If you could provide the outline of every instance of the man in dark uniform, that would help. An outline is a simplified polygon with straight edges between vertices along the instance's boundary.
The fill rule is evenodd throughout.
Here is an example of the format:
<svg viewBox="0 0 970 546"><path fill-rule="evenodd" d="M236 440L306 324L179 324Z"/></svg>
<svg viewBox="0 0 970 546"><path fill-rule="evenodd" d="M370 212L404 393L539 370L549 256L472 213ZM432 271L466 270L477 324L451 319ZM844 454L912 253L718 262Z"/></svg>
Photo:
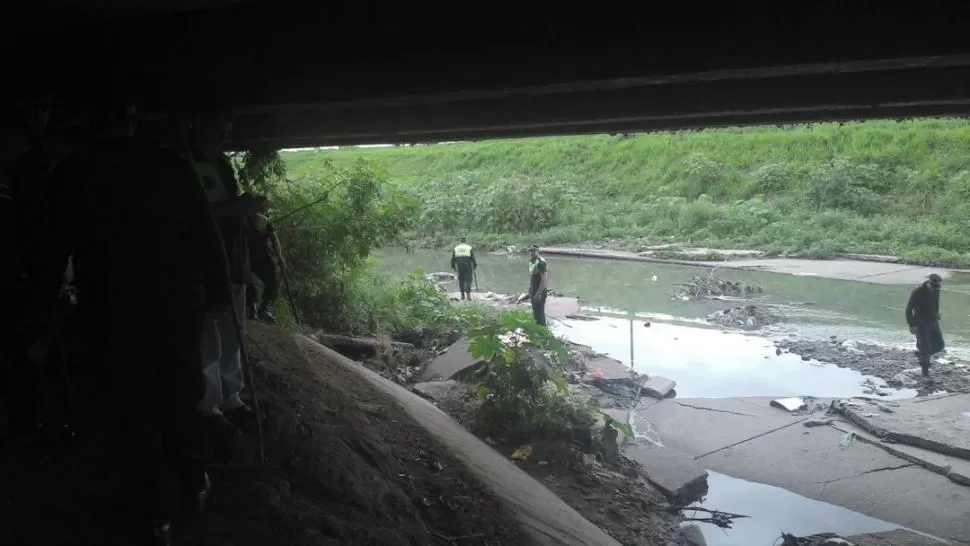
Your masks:
<svg viewBox="0 0 970 546"><path fill-rule="evenodd" d="M454 247L451 262L451 268L457 272L459 287L462 300L471 299L472 280L474 276L474 272L477 268L477 262L472 247L466 243L466 237L460 237L458 245Z"/></svg>
<svg viewBox="0 0 970 546"><path fill-rule="evenodd" d="M907 305L905 313L910 332L916 336L919 361L924 379L929 377L930 359L932 355L941 351L945 348L945 344L939 323L940 318L939 305L942 278L936 274L931 274L923 283L912 292Z"/></svg>
<svg viewBox="0 0 970 546"><path fill-rule="evenodd" d="M285 267L280 244L277 234L273 225L265 214L260 214L250 219L247 225L252 274L260 279L263 284L262 299L259 298L254 284L250 282L247 286L247 311L251 319L257 318L269 322L275 322L275 318L272 313L273 306L279 294L280 282L280 275L277 267Z"/></svg>
<svg viewBox="0 0 970 546"><path fill-rule="evenodd" d="M529 268L530 282L529 295L534 317L537 323L546 327L545 306L548 290L548 276L546 260L542 257L538 247L534 245L529 248L530 258Z"/></svg>
<svg viewBox="0 0 970 546"><path fill-rule="evenodd" d="M203 392L199 347L202 319L208 305L227 307L229 295L203 289L221 284L206 278L214 268L208 262L218 255L218 235L190 163L155 142L134 138L134 109L107 106L98 120L99 136L76 151L56 170L50 194L53 224L44 247L49 268L43 281L47 289L37 299L55 300L67 259L71 254L78 291L78 308L98 354L89 355L89 362L98 362L98 399L117 445L113 450L121 457L127 479L130 515L120 520L130 524L137 537L130 544L170 544L170 525L177 509L169 504L167 468L175 472L182 510L200 511L210 488L205 469L204 420L199 405Z"/></svg>

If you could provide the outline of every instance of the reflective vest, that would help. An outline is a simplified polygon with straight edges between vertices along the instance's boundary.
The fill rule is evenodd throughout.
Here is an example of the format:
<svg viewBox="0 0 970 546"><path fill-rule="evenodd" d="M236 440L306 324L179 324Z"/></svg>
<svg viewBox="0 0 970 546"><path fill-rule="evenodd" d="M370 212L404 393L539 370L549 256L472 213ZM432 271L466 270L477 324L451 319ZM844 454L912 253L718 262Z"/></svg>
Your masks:
<svg viewBox="0 0 970 546"><path fill-rule="evenodd" d="M194 166L202 183L207 198L210 203L214 203L226 201L230 199L230 195L228 189L215 166L211 163L207 162L195 161Z"/></svg>
<svg viewBox="0 0 970 546"><path fill-rule="evenodd" d="M456 258L471 257L472 253L472 247L467 244L463 243L458 245L454 248L454 255Z"/></svg>
<svg viewBox="0 0 970 546"><path fill-rule="evenodd" d="M537 274L537 268L540 263L544 264L547 262L543 258L539 257L536 261L530 261L529 266L529 272L530 276Z"/></svg>

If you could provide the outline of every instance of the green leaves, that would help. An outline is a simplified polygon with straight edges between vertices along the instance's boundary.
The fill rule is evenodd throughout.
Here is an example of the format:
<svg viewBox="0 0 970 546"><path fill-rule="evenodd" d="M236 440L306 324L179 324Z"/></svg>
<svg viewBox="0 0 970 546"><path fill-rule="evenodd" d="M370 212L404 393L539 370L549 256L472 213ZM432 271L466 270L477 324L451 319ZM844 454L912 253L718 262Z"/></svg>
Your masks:
<svg viewBox="0 0 970 546"><path fill-rule="evenodd" d="M561 342L546 327L537 325L530 314L517 310L503 312L497 321L470 332L470 352L477 359L485 361L488 366L485 378L476 392L481 403L480 418L486 428L493 428L497 431L516 431L527 436L533 431L554 431L558 434L569 434L575 425L591 424L593 405L572 391L565 377L558 368L551 369L537 361L537 352L545 352L552 355L559 368L568 361L568 352Z"/></svg>

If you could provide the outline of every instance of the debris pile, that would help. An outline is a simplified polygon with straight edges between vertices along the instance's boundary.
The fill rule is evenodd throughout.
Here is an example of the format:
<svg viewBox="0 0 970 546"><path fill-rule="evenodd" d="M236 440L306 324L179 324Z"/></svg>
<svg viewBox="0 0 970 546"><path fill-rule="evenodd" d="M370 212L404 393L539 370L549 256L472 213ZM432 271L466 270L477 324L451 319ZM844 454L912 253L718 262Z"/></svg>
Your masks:
<svg viewBox="0 0 970 546"><path fill-rule="evenodd" d="M786 321L786 317L768 309L758 307L754 305L746 305L715 312L707 316L706 320L711 323L726 327L735 328L739 328L745 330L756 330L766 326Z"/></svg>
<svg viewBox="0 0 970 546"><path fill-rule="evenodd" d="M748 299L763 295L763 289L759 286L746 283L742 281L732 281L719 278L712 272L706 276L695 276L685 282L675 286L671 295L672 299L680 301L695 301L701 299Z"/></svg>

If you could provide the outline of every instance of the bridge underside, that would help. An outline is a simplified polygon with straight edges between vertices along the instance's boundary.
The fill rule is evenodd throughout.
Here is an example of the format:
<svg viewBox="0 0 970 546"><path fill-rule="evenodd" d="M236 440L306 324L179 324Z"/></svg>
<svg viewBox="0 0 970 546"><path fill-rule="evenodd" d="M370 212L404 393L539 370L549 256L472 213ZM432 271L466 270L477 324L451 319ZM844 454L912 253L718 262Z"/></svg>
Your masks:
<svg viewBox="0 0 970 546"><path fill-rule="evenodd" d="M641 13L614 6L573 14L561 6L554 12L523 13L525 6L475 6L423 15L411 4L400 14L392 8L335 6L282 0L179 0L162 13L146 9L154 2L129 2L123 12L110 0L46 1L33 3L46 15L13 22L18 33L10 57L47 60L46 72L57 76L58 97L70 106L97 92L134 95L150 111L161 113L219 96L238 108L234 147L260 142L282 147L431 141L595 132L617 132L746 124L964 114L970 111L970 43L961 24L970 13L970 4L925 2L899 8L883 2L825 3L799 7L782 4L759 7L737 3L664 5L662 10L645 3ZM577 21L555 24L544 19Z"/></svg>

